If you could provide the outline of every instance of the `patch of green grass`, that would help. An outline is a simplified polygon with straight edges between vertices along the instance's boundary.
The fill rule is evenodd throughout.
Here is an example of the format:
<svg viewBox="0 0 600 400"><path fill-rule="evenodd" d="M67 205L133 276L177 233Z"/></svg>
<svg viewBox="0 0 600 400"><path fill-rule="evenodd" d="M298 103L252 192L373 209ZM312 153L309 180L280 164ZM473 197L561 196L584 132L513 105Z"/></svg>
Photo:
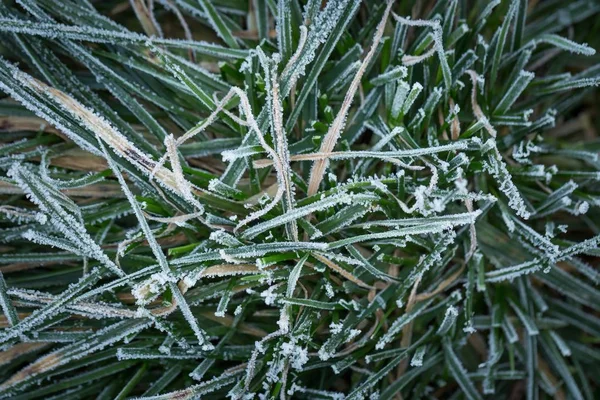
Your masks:
<svg viewBox="0 0 600 400"><path fill-rule="evenodd" d="M420 1L300 0L164 0L158 1L20 0L0 4L0 273L0 398L292 399L547 398L592 399L600 384L600 301L598 261L600 254L600 149L598 115L600 4L595 1L458 0Z"/></svg>

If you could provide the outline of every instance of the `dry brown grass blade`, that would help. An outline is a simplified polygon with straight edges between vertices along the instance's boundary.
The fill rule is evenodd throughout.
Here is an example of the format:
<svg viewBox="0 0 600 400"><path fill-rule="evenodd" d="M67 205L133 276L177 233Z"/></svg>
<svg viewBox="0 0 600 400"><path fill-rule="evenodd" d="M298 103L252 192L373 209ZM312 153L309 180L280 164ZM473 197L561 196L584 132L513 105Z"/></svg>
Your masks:
<svg viewBox="0 0 600 400"><path fill-rule="evenodd" d="M32 89L46 96L50 95L58 103L67 110L85 126L99 137L110 146L112 150L138 167L140 170L149 175L153 173L163 185L176 193L179 193L176 176L169 170L161 166L157 166L155 161L136 147L124 136L105 120L67 94L40 81L25 74L21 74L21 81Z"/></svg>
<svg viewBox="0 0 600 400"><path fill-rule="evenodd" d="M152 11L144 1L145 0L130 0L130 3L134 11L136 16L140 23L145 33L149 36L162 37L162 33L160 28L157 23L153 15Z"/></svg>
<svg viewBox="0 0 600 400"><path fill-rule="evenodd" d="M253 264L219 264L206 268L200 275L200 277L218 277L239 275L257 273L261 271Z"/></svg>
<svg viewBox="0 0 600 400"><path fill-rule="evenodd" d="M66 137L58 130L50 125L45 121L37 117L4 116L0 118L0 132L36 131L42 131L54 134L66 139Z"/></svg>
<svg viewBox="0 0 600 400"><path fill-rule="evenodd" d="M52 369L60 365L63 360L59 351L42 357L36 361L24 368L14 374L0 385L0 391L3 391L26 379L30 376L36 375Z"/></svg>
<svg viewBox="0 0 600 400"><path fill-rule="evenodd" d="M6 328L10 327L10 325L5 315L0 315L0 328ZM29 316L31 314L29 313L17 313L19 320L21 320Z"/></svg>
<svg viewBox="0 0 600 400"><path fill-rule="evenodd" d="M415 296L415 303L418 302L423 301L435 296L443 291L460 277L465 268L465 263L458 270L446 279L439 284L433 291L429 292L422 293Z"/></svg>
<svg viewBox="0 0 600 400"><path fill-rule="evenodd" d="M121 198L125 197L118 185L106 182L100 182L85 187L60 190L70 197L81 197L104 198ZM0 181L0 194L18 194L20 195L25 194L20 187L6 182Z"/></svg>
<svg viewBox="0 0 600 400"><path fill-rule="evenodd" d="M458 116L458 114L456 114L452 121L451 126L451 139L454 140L458 140L460 135L461 128L460 127L460 122ZM454 109L455 105L455 104L452 98L451 99L450 97L449 102L450 109Z"/></svg>
<svg viewBox="0 0 600 400"><path fill-rule="evenodd" d="M10 362L16 358L42 349L48 347L49 343L43 342L33 342L29 343L25 342L26 343L18 343L8 349L4 351L0 352L0 366L4 365Z"/></svg>
<svg viewBox="0 0 600 400"><path fill-rule="evenodd" d="M407 66L411 66L419 63L427 59L432 56L436 53L436 48L434 47L428 51L422 54L417 56L409 55L405 55L402 57L402 61L403 65Z"/></svg>
<svg viewBox="0 0 600 400"><path fill-rule="evenodd" d="M236 31L232 32L233 36L243 39L250 39L257 40L259 39L258 32L258 31L254 29L252 30ZM275 29L271 29L268 33L269 38L273 39L277 37L277 33Z"/></svg>
<svg viewBox="0 0 600 400"><path fill-rule="evenodd" d="M320 148L320 153L330 153L334 148L340 136L346 120L348 112L360 83L361 79L374 55L382 37L394 0L388 0L382 19L377 28L371 48L363 60L348 89L341 107L337 115L324 138ZM310 176L307 194L311 196L317 192L327 166L327 160L317 160L313 165Z"/></svg>
<svg viewBox="0 0 600 400"><path fill-rule="evenodd" d="M99 172L107 169L108 167L106 161L102 157L96 156L78 148L73 148L49 159L50 165L71 170L91 172ZM39 158L35 158L37 161Z"/></svg>
<svg viewBox="0 0 600 400"><path fill-rule="evenodd" d="M415 282L411 291L409 295L405 309L405 313L410 313L417 302L417 290L419 285L421 281L421 276L419 276ZM414 321L410 321L402 330L402 337L400 345L403 349L411 345L412 339ZM400 378L404 373L408 366L408 360L404 359L397 367L396 379Z"/></svg>
<svg viewBox="0 0 600 400"><path fill-rule="evenodd" d="M485 128L491 136L495 138L497 135L496 131L489 121L489 120L484 114L481 108L478 103L477 98L477 84L479 77L475 71L471 70L465 71L470 75L472 83L471 101L472 105L473 112L477 119L483 124Z"/></svg>
<svg viewBox="0 0 600 400"><path fill-rule="evenodd" d="M204 311L200 313L203 317L227 327L233 327L234 317L227 315L219 317L215 316L214 312L210 311ZM250 324L241 322L236 328L242 333L250 335L255 337L262 338L269 333Z"/></svg>
<svg viewBox="0 0 600 400"><path fill-rule="evenodd" d="M324 256L317 253L313 253L312 256L320 261L333 270L341 275L348 280L356 284L361 287L368 289L373 288L346 270Z"/></svg>

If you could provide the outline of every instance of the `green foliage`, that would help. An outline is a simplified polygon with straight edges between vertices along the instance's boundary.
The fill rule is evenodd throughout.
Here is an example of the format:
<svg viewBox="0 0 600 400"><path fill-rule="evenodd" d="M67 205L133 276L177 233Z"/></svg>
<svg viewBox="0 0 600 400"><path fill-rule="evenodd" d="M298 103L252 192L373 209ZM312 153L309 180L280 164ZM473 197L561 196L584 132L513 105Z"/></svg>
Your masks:
<svg viewBox="0 0 600 400"><path fill-rule="evenodd" d="M457 0L421 1L299 0L162 0L158 1L20 0L0 3L0 320L0 398L235 399L557 398L592 399L600 389L600 272L600 148L598 114L600 4L596 1Z"/></svg>

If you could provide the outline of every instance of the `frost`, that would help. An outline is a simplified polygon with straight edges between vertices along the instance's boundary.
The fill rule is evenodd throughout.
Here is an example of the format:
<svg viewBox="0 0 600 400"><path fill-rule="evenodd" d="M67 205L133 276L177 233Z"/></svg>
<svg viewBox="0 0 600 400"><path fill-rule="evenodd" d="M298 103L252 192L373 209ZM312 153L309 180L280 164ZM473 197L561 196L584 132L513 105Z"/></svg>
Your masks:
<svg viewBox="0 0 600 400"><path fill-rule="evenodd" d="M468 320L463 328L463 332L467 333L468 334L472 334L477 332L478 331L474 328L472 320Z"/></svg>
<svg viewBox="0 0 600 400"><path fill-rule="evenodd" d="M287 213L256 225L246 230L242 236L245 238L250 239L265 231L298 219L314 212L323 210L339 204L349 204L363 199L368 200L373 198L373 196L356 195L348 194L343 192L326 198L324 198L311 204L303 207L299 207Z"/></svg>
<svg viewBox="0 0 600 400"><path fill-rule="evenodd" d="M375 348L378 350L382 349L395 338L396 335L401 331L404 326L412 321L416 318L422 313L425 308L433 301L429 300L423 303L419 303L411 312L403 314L393 322L386 333L382 335L376 344Z"/></svg>
<svg viewBox="0 0 600 400"><path fill-rule="evenodd" d="M342 400L346 398L346 397L343 393L312 389L306 387L300 386L294 383L287 392L288 396L293 396L297 392L304 394L308 398L320 398L334 400Z"/></svg>
<svg viewBox="0 0 600 400"><path fill-rule="evenodd" d="M277 294L273 292L277 289L277 285L272 285L274 286L271 286L266 290L260 293L260 296L264 298L264 301L266 305L270 305L271 306L275 304L275 300L277 299Z"/></svg>
<svg viewBox="0 0 600 400"><path fill-rule="evenodd" d="M397 118L402 110L407 96L409 91L410 87L408 83L404 81L400 81L397 86L397 88L393 100L391 110L391 115L393 118Z"/></svg>
<svg viewBox="0 0 600 400"><path fill-rule="evenodd" d="M136 298L136 304L141 305L146 305L154 300L162 293L166 290L166 284L169 278L160 273L154 274L150 279L148 279L136 284L132 289L131 293Z"/></svg>
<svg viewBox="0 0 600 400"><path fill-rule="evenodd" d="M362 331L359 329L351 329L349 332L347 337L345 341L348 342L350 342L359 335Z"/></svg>
<svg viewBox="0 0 600 400"><path fill-rule="evenodd" d="M345 0L340 2L326 4L322 11L318 13L316 19L309 26L302 52L294 61L287 66L284 74L282 74L282 81L288 81L291 83L295 81L304 74L305 69L314 59L317 53L318 48L324 43L331 34L336 25L342 22L342 17L346 8L357 9L359 2L355 0ZM288 91L292 85L288 84L282 94L287 97Z"/></svg>
<svg viewBox="0 0 600 400"><path fill-rule="evenodd" d="M342 332L343 324L341 323L336 323L332 322L329 326L329 327L331 334L338 334Z"/></svg>
<svg viewBox="0 0 600 400"><path fill-rule="evenodd" d="M326 295L331 299L335 297L335 293L332 286L329 282L326 282L325 285Z"/></svg>
<svg viewBox="0 0 600 400"><path fill-rule="evenodd" d="M423 359L426 351L426 347L424 346L420 346L415 352L412 359L411 360L410 365L413 367L421 367L423 364Z"/></svg>
<svg viewBox="0 0 600 400"><path fill-rule="evenodd" d="M497 148L494 140L490 139L484 145L483 151L487 154L487 161L484 166L487 171L492 174L498 185L500 190L506 195L509 201L508 206L515 210L518 215L525 219L529 218L531 214L530 214L518 189L513 182L511 175L507 169Z"/></svg>
<svg viewBox="0 0 600 400"><path fill-rule="evenodd" d="M281 354L285 357L289 358L291 362L291 367L296 370L301 371L303 367L309 360L307 350L295 344L291 343L283 343L281 346Z"/></svg>
<svg viewBox="0 0 600 400"><path fill-rule="evenodd" d="M543 43L547 43L572 53L585 55L590 57L596 53L595 49L591 48L586 44L580 44L567 39L555 34L544 34L535 40L535 44Z"/></svg>
<svg viewBox="0 0 600 400"><path fill-rule="evenodd" d="M361 79L376 51L383 34L386 23L393 4L392 2L387 2L382 19L377 26L370 50L364 58L345 95L344 100L334 120L330 126L321 144L319 151L322 153L330 153L334 148L338 140L345 125L347 116L355 94L359 86ZM313 195L317 192L325 172L328 163L327 160L317 160L313 165L311 170L307 193L309 196Z"/></svg>
<svg viewBox="0 0 600 400"><path fill-rule="evenodd" d="M214 241L222 245L229 247L238 247L244 244L230 234L223 230L218 230L210 233L209 239Z"/></svg>
<svg viewBox="0 0 600 400"><path fill-rule="evenodd" d="M582 215L587 213L589 209L590 205L587 201L579 201L575 206L572 212L574 216L575 215Z"/></svg>
<svg viewBox="0 0 600 400"><path fill-rule="evenodd" d="M150 228L137 201L129 189L121 173L119 168L115 163L100 140L98 141L103 151L104 155L117 178L129 202L132 207L149 245L161 268L162 273L168 278L172 278L172 273L165 256L162 250ZM174 281L170 281L168 285L179 308L192 329L201 346L212 347L211 343L207 343L207 339L205 333L198 325L196 318L192 313L180 289Z"/></svg>
<svg viewBox="0 0 600 400"><path fill-rule="evenodd" d="M13 178L26 194L31 201L38 205L46 217L36 217L40 220L44 220L55 228L67 240L63 240L30 230L25 233L24 237L38 243L66 249L77 254L81 254L99 261L107 268L118 276L124 276L122 270L111 261L100 247L87 232L83 224L79 210L75 204L63 194L44 182L29 166L14 164L7 173Z"/></svg>
<svg viewBox="0 0 600 400"><path fill-rule="evenodd" d="M521 71L518 75L516 79L511 85L508 89L504 96L500 101L494 112L498 114L502 114L508 111L510 107L514 104L517 99L526 88L533 79L535 75L533 73L525 71Z"/></svg>
<svg viewBox="0 0 600 400"><path fill-rule="evenodd" d="M450 329L454 324L458 315L458 311L454 306L449 306L446 310L444 318L437 331L437 335L445 335Z"/></svg>
<svg viewBox="0 0 600 400"><path fill-rule="evenodd" d="M443 46L442 27L438 20L413 20L409 18L406 18L395 15L396 20L401 23L410 26L427 27L432 28L432 35L434 43L434 47L433 48L438 55L446 88L450 91L452 84L452 80L451 71L447 61L445 52Z"/></svg>
<svg viewBox="0 0 600 400"><path fill-rule="evenodd" d="M550 335L552 339L558 348L561 353L564 357L570 357L572 353L570 348L568 345L555 331L551 330Z"/></svg>
<svg viewBox="0 0 600 400"><path fill-rule="evenodd" d="M407 114L410 109L418 96L421 92L423 88L423 87L419 82L415 82L417 83L414 83L404 102L403 103L402 108L402 112L403 114Z"/></svg>
<svg viewBox="0 0 600 400"><path fill-rule="evenodd" d="M303 398L388 398L421 369L435 372L423 393L431 396L435 386L448 386L474 399L500 388L507 379L530 381L528 368L512 371L499 361L505 347L516 348L518 362L535 355L535 345L558 350L558 356L579 358L582 349L563 339L558 319L567 313L584 325L581 306L591 308L600 277L589 258L598 254L599 235L577 243L581 229L592 225L600 197L587 192L599 179L597 153L563 141L565 134L588 132L590 116L584 113L571 125L562 123L562 112L577 105L580 96L563 95L565 90L599 84L596 66L579 73L534 77L545 57L559 53L546 45L589 56L595 50L551 33L531 34L517 0L512 0L508 15L490 18L502 28L491 30L485 21L499 0L486 4L466 27L464 3L454 0L431 9L429 21L395 17L395 27L388 24L393 1L374 5L379 18L356 18L360 0L253 1L248 15L231 2L159 0L166 11L176 13L186 35L192 35L181 11L210 25L230 48L194 41L151 38L133 33L97 13L88 1L54 4L72 26L52 21L56 13L43 2L20 0L22 19L2 17L0 29L22 49L13 58L32 67L31 76L0 58L0 88L45 121L46 134L57 129L82 150L108 160L108 170L86 175L71 166L59 167L64 148L48 135L32 135L1 148L0 166L9 171L0 188L12 204L0 206L3 229L2 271L18 272L6 282L0 272L0 302L7 327L0 335L1 351L17 344L61 343L0 386L6 396L21 396L20 390L118 341L130 344L113 349L119 360L173 360L148 363L157 379L143 396L163 399L229 396L234 399ZM314 389L304 370L356 376L345 394ZM63 77L69 68L51 57L56 49L36 53L52 42L93 74L98 85L88 89L85 73ZM463 367L463 346L472 347L475 329L483 335L486 357L479 371ZM66 267L63 283L48 284L21 271L50 263ZM200 382L162 396L155 393L187 378ZM501 311L493 294L497 285L505 287L508 310ZM123 104L114 109L93 93L104 90ZM560 124L549 143L545 135L556 119ZM275 20L276 48L266 30ZM240 33L233 19L249 16ZM348 31L361 37L348 49ZM569 300L548 298L547 287ZM157 25L149 0L147 21ZM18 287L50 285L47 292ZM380 369L369 368L362 361L382 363ZM211 162L219 152L227 166ZM203 65L224 75L223 80L205 70ZM540 333L540 342L520 336ZM215 60L207 62L196 54L210 54ZM396 382L383 382L393 369ZM24 192L34 207L18 198ZM491 34L489 46L479 33ZM240 59L233 63L219 63L218 59ZM385 60L384 71L373 60ZM560 112L543 109L552 103Z"/></svg>
<svg viewBox="0 0 600 400"><path fill-rule="evenodd" d="M382 85L392 81L397 80L405 79L408 75L408 69L404 66L398 66L380 75L372 80L370 82L374 85Z"/></svg>

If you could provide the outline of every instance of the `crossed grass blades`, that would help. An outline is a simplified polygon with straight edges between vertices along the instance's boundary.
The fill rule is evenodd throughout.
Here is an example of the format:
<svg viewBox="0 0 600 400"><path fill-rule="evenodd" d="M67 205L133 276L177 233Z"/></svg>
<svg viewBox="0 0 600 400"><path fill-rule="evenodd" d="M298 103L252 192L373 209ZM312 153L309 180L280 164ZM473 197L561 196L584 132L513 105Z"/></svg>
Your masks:
<svg viewBox="0 0 600 400"><path fill-rule="evenodd" d="M153 1L19 0L0 2L0 142L0 306L0 398L290 399L515 398L593 399L600 383L600 300L598 263L600 235L600 166L597 116L599 2L588 0L421 1L297 0L163 0Z"/></svg>

